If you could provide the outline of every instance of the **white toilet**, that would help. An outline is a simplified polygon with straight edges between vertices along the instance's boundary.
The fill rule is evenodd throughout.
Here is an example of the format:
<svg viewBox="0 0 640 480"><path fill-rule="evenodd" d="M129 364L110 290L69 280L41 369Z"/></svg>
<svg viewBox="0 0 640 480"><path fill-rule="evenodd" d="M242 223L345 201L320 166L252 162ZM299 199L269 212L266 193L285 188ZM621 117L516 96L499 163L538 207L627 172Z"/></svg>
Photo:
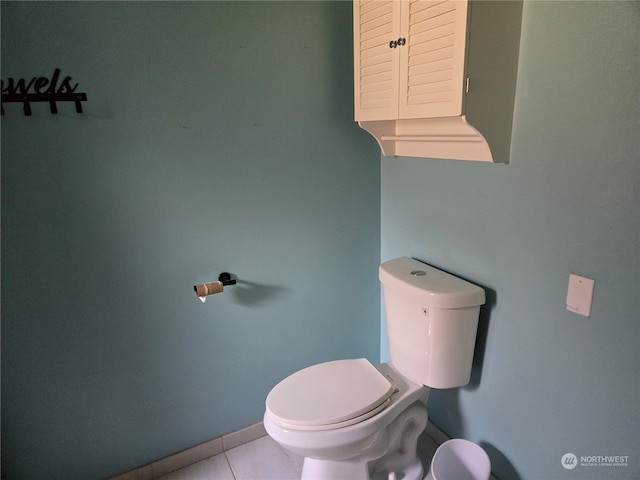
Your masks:
<svg viewBox="0 0 640 480"><path fill-rule="evenodd" d="M427 423L426 402L430 388L449 388L462 386L469 382L480 307L485 301L485 291L477 286L411 258L404 257L384 262L378 270L383 289L391 362L375 366L365 359L338 360L315 365L296 372L278 383L267 396L264 423L268 434L283 447L304 457L302 480L417 480L423 478L423 467L417 455L417 440Z"/></svg>

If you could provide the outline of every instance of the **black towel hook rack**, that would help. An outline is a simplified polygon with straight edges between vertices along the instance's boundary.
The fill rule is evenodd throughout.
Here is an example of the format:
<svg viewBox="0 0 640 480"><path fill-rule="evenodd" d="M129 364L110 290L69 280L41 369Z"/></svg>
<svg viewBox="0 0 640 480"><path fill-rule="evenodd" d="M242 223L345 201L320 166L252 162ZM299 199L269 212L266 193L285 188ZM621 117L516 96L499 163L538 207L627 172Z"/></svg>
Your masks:
<svg viewBox="0 0 640 480"><path fill-rule="evenodd" d="M82 113L82 102L87 100L87 93L76 91L78 84L72 84L72 77L68 76L59 81L60 77L60 69L56 68L50 77L34 77L29 80L23 78L19 79L15 79L11 77L2 80L1 109L1 114L5 115L4 103L11 102L23 103L24 116L32 116L31 102L48 102L52 114L58 114L57 102L75 102L76 113Z"/></svg>

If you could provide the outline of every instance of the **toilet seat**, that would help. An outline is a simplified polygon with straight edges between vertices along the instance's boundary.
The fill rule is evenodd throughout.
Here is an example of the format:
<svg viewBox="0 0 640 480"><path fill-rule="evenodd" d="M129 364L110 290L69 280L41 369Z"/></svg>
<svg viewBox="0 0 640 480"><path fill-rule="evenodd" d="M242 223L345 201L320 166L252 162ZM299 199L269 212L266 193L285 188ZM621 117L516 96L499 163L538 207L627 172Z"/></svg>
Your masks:
<svg viewBox="0 0 640 480"><path fill-rule="evenodd" d="M295 373L284 379L271 390L266 400L266 411L270 418L277 424L283 427L299 430L328 430L348 426L365 420L377 414L389 405L391 396L395 389L392 383L374 366L366 359L362 358L327 362L311 366Z"/></svg>

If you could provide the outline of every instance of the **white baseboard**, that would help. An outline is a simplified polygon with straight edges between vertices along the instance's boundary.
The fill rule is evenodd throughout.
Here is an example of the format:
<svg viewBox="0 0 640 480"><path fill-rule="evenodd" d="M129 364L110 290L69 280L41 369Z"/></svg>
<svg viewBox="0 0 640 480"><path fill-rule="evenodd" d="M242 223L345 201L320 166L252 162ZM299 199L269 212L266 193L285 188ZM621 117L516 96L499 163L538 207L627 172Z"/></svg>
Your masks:
<svg viewBox="0 0 640 480"><path fill-rule="evenodd" d="M151 480L188 466L194 463L201 461L262 437L267 434L262 421L242 429L223 435L160 459L113 477L107 480ZM425 433L439 445L449 440L449 436L428 420ZM497 480L492 474L491 480Z"/></svg>
<svg viewBox="0 0 640 480"><path fill-rule="evenodd" d="M452 439L429 420L425 429L425 433L440 445L448 440Z"/></svg>
<svg viewBox="0 0 640 480"><path fill-rule="evenodd" d="M165 457L142 466L110 478L109 480L150 480L172 472L219 454L238 446L252 441L267 435L263 423L259 422L237 431L226 434Z"/></svg>

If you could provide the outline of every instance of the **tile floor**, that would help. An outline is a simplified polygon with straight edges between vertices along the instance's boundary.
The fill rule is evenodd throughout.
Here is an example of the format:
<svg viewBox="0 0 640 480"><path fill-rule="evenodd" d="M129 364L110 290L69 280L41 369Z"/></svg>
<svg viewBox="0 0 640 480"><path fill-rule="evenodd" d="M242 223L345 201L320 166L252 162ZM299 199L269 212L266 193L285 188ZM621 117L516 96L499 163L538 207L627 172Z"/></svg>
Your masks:
<svg viewBox="0 0 640 480"><path fill-rule="evenodd" d="M230 449L223 453L219 454L158 478L156 480L296 480L300 478L302 467L302 458L283 449L268 436L264 436L250 442ZM428 471L430 461L438 445L437 441L430 437L426 432L419 438L419 450L426 472Z"/></svg>

